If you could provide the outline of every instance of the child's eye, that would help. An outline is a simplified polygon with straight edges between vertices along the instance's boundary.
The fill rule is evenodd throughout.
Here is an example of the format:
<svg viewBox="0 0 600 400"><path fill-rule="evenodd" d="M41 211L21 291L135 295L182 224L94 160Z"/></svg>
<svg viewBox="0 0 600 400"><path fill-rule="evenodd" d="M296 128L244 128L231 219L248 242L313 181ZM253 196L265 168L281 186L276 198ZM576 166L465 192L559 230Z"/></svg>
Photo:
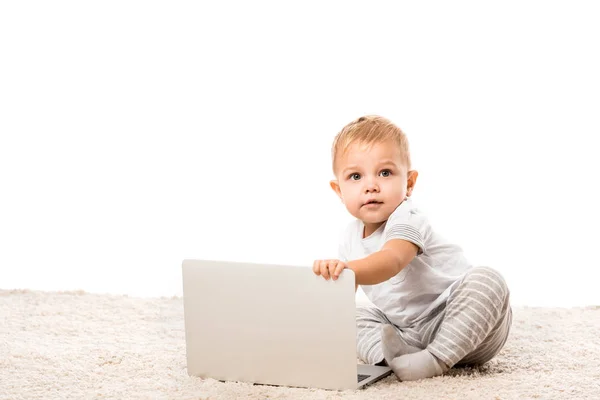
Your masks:
<svg viewBox="0 0 600 400"><path fill-rule="evenodd" d="M351 180L359 180L360 178L361 177L359 173L354 173L349 176L350 181Z"/></svg>
<svg viewBox="0 0 600 400"><path fill-rule="evenodd" d="M391 175L391 171L389 170L384 170L380 172L380 175L383 177L387 177Z"/></svg>

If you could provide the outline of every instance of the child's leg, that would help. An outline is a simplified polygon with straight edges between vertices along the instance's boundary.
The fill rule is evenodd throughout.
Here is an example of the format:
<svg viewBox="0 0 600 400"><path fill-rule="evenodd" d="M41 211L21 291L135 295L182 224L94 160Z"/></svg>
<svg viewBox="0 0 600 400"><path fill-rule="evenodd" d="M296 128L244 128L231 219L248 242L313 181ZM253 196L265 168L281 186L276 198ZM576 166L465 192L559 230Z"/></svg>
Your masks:
<svg viewBox="0 0 600 400"><path fill-rule="evenodd" d="M374 365L381 364L384 360L384 356L382 346L382 328L386 325L394 326L381 310L374 306L370 305L357 306L357 353L359 358L365 363ZM405 344L404 339L399 330L397 338L393 338L394 344L398 343Z"/></svg>
<svg viewBox="0 0 600 400"><path fill-rule="evenodd" d="M479 267L469 271L447 300L446 306L440 308L426 321L419 328L422 333L422 345L427 346L426 350L418 353L405 355L396 358L391 366L398 377L402 380L419 379L438 375L458 363L475 362L482 363L492 358L503 346L507 338L512 318L509 302L509 291L503 278L493 268Z"/></svg>
<svg viewBox="0 0 600 400"><path fill-rule="evenodd" d="M496 271L487 267L478 267L470 270L448 298L438 329L433 330L423 339L425 343L429 343L427 349L434 355L450 367L471 357L470 355L478 355L480 349L485 349L484 353L480 354L477 361L482 363L490 359L499 352L508 337L512 316L509 301L509 290L503 277Z"/></svg>
<svg viewBox="0 0 600 400"><path fill-rule="evenodd" d="M508 337L509 330L512 323L512 311L509 307L505 318L501 319L493 330L481 344L457 363L461 365L480 365L490 360L499 353L499 352L503 347Z"/></svg>

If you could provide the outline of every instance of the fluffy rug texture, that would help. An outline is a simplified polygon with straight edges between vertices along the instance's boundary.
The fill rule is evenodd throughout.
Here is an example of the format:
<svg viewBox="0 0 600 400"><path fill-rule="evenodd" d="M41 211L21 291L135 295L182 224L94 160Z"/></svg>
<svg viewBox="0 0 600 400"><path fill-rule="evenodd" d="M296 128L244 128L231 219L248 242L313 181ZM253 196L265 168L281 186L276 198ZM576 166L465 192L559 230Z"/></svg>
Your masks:
<svg viewBox="0 0 600 400"><path fill-rule="evenodd" d="M451 369L445 376L413 382L401 382L391 376L363 390L338 392L333 391L266 386L188 377L186 370L183 306L182 298L161 298L147 299L122 296L88 294L83 292L44 292L21 290L0 290L0 399L106 398L125 399L362 399L555 399L600 399L600 307L562 309L516 308L510 337L503 351L492 361L476 368Z"/></svg>

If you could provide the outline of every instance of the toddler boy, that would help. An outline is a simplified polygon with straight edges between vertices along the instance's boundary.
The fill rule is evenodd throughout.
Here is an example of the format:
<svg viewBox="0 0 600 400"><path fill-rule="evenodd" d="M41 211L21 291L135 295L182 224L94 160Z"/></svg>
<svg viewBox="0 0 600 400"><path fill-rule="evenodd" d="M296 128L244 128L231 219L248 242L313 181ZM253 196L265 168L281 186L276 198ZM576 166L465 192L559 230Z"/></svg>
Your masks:
<svg viewBox="0 0 600 400"><path fill-rule="evenodd" d="M473 267L466 259L461 248L443 238L432 226L410 197L417 181L418 172L411 169L409 146L406 136L395 124L382 116L362 116L345 126L335 138L332 149L333 171L336 178L329 183L347 209L356 219L346 228L339 250L339 259L315 260L313 267L314 273L335 281L345 267L354 271L357 282L374 305L357 307L357 352L360 359L369 364L389 365L400 381L414 380L441 375L456 364L482 364L493 358L505 344L512 320L508 288L501 275L490 267Z"/></svg>

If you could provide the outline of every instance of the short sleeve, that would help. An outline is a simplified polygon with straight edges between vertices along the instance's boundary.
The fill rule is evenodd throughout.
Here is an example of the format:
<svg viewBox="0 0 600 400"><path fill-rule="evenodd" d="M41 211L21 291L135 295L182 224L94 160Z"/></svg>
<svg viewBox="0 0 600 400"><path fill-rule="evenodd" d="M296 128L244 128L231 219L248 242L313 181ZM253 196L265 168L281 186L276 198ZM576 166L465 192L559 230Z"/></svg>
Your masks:
<svg viewBox="0 0 600 400"><path fill-rule="evenodd" d="M403 204L396 209L388 219L384 233L384 243L393 239L400 239L408 241L414 244L419 248L418 255L425 253L427 251L426 240L429 235L429 224L426 217L417 209Z"/></svg>

